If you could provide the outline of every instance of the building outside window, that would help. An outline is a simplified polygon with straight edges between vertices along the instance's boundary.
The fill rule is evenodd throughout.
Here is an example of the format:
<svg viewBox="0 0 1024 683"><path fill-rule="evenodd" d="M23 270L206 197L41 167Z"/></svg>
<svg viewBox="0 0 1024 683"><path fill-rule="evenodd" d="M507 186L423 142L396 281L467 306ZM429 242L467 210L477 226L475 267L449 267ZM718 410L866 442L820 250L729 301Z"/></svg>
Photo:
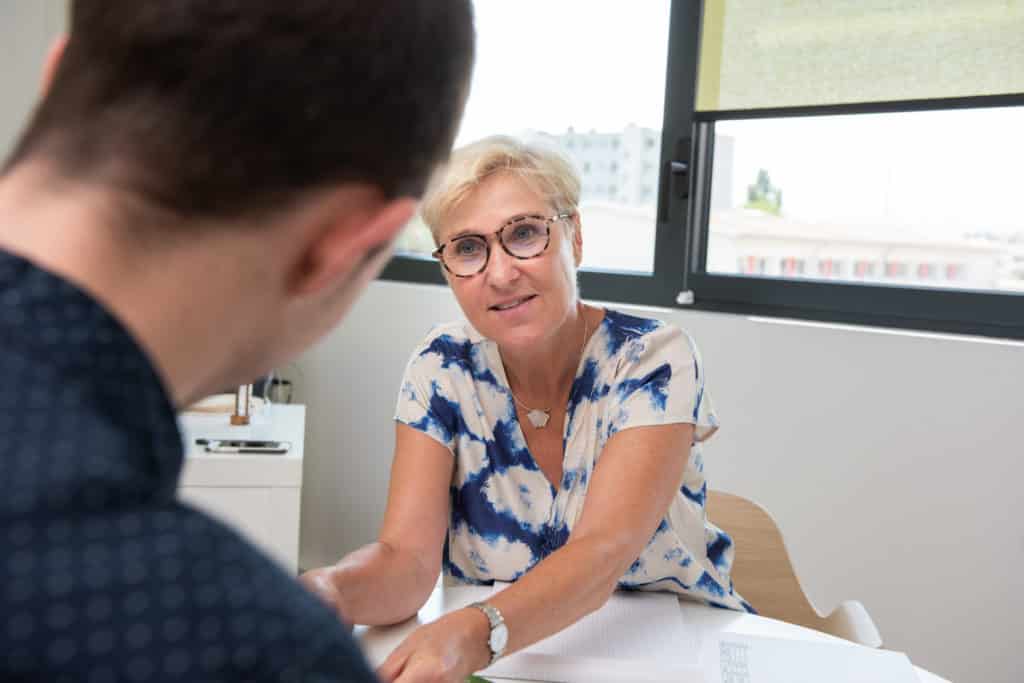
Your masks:
<svg viewBox="0 0 1024 683"><path fill-rule="evenodd" d="M901 278L906 276L907 272L907 264L902 262L886 262L884 270L886 277L895 278Z"/></svg>
<svg viewBox="0 0 1024 683"><path fill-rule="evenodd" d="M854 275L859 278L864 278L873 276L875 271L875 263L871 261L859 260L855 262L854 271Z"/></svg>

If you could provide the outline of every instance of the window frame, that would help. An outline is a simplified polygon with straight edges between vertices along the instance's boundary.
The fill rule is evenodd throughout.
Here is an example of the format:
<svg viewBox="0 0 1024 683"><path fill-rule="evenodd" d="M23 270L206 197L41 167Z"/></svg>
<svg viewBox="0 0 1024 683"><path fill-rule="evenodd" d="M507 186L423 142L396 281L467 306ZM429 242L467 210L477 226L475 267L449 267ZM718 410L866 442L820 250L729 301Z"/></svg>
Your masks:
<svg viewBox="0 0 1024 683"><path fill-rule="evenodd" d="M639 273L586 269L578 274L583 297L609 302L869 326L1024 339L1024 293L834 281L710 273L706 270L715 121L724 120L922 111L1024 105L1024 94L706 112L695 111L704 0L672 0L658 186L653 273ZM381 274L380 279L446 285L438 263L430 258L404 254L396 255ZM951 138L969 139L969 131L951 131ZM952 175L950 187L955 192L957 179Z"/></svg>

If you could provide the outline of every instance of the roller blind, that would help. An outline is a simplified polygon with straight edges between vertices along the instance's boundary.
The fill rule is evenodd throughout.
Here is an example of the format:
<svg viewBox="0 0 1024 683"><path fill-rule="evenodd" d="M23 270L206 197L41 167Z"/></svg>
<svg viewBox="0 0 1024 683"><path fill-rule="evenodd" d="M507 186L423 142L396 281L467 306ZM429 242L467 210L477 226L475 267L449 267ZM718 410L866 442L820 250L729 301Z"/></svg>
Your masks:
<svg viewBox="0 0 1024 683"><path fill-rule="evenodd" d="M700 112L1016 94L1024 93L1024 0L721 0L705 1L696 110Z"/></svg>

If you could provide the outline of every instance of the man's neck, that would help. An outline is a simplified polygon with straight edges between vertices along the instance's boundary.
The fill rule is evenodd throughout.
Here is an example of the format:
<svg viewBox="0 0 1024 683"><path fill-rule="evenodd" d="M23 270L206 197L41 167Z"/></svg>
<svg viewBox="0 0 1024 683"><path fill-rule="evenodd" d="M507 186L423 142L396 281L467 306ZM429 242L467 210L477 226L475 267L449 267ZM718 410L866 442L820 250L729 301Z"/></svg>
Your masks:
<svg viewBox="0 0 1024 683"><path fill-rule="evenodd" d="M122 322L151 359L175 405L181 407L221 387L232 364L231 350L244 341L249 331L231 323L258 318L236 309L257 297L236 290L254 285L234 269L246 261L244 254L231 253L227 247L237 248L237 241L229 246L205 235L203 249L162 239L158 249L131 234L132 227L114 225L110 198L95 188L71 183L61 184L56 178L28 169L16 170L0 179L0 248L20 256L84 289ZM210 325L211 320L223 321L222 325Z"/></svg>

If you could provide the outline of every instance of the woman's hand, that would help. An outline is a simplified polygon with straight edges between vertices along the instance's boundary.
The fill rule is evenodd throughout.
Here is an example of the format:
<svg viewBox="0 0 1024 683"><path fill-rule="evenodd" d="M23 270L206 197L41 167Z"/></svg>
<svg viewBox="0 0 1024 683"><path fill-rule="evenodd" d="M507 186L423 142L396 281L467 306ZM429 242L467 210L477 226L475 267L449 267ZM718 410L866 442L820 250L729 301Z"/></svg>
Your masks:
<svg viewBox="0 0 1024 683"><path fill-rule="evenodd" d="M469 675L486 667L490 661L490 651L488 645L490 626L487 618L479 609L467 608L451 613L436 621L418 628L401 643L376 671L383 683L463 683Z"/></svg>
<svg viewBox="0 0 1024 683"><path fill-rule="evenodd" d="M351 623L346 613L341 592L334 581L333 573L336 567L329 566L307 571L299 576L299 582L337 613L340 619L351 628Z"/></svg>

